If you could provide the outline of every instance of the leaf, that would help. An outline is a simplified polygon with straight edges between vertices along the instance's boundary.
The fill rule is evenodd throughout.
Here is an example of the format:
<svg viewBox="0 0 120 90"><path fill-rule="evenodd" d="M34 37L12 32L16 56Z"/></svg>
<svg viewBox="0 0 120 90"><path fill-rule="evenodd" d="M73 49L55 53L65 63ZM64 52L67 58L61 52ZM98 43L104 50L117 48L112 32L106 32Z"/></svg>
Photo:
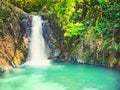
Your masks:
<svg viewBox="0 0 120 90"><path fill-rule="evenodd" d="M120 26L120 24L118 23L114 24L115 29L116 28L119 28Z"/></svg>
<svg viewBox="0 0 120 90"><path fill-rule="evenodd" d="M96 0L101 4L105 4L110 1L108 0Z"/></svg>

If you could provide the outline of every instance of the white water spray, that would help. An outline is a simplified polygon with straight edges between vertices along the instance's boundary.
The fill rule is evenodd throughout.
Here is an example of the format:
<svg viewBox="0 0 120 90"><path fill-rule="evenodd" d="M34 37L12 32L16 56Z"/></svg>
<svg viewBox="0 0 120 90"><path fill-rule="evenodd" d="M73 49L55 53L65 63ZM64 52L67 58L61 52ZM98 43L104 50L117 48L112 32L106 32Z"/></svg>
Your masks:
<svg viewBox="0 0 120 90"><path fill-rule="evenodd" d="M37 16L33 16L32 19L32 31L31 35L30 48L30 61L27 62L28 65L33 66L40 66L44 67L45 65L45 67L50 65L50 61L46 58L48 58L47 55L47 50L45 42L42 33L43 35L42 28L42 22L41 17Z"/></svg>

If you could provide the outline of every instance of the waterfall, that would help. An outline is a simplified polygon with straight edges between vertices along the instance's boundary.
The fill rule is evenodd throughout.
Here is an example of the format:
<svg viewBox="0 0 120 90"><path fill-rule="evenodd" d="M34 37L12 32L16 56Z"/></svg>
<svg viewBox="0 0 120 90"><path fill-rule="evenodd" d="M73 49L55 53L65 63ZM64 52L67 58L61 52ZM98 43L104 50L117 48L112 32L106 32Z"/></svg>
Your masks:
<svg viewBox="0 0 120 90"><path fill-rule="evenodd" d="M32 26L31 30L32 30L31 34L30 45L30 51L29 49L30 55L30 59L27 63L27 65L34 66L46 66L50 65L50 61L48 59L47 53L48 53L46 44L45 43L44 37L43 36L42 25L42 21L40 16L32 16Z"/></svg>

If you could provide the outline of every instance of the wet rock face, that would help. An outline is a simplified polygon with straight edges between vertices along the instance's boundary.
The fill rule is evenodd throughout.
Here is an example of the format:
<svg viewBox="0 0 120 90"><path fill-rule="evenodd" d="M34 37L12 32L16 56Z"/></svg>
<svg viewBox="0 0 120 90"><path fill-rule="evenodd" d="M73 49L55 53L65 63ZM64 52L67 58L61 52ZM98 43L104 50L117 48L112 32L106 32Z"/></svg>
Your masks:
<svg viewBox="0 0 120 90"><path fill-rule="evenodd" d="M43 20L42 26L43 32L43 36L45 40L45 41L48 46L50 50L49 57L47 58L55 60L58 59L59 56L61 51L59 49L56 45L58 44L57 40L58 39L54 37L55 33L53 29L50 27L50 24L48 20ZM49 17L48 16L48 18L49 18Z"/></svg>
<svg viewBox="0 0 120 90"><path fill-rule="evenodd" d="M54 39L53 34L54 33L52 29L51 29L47 20L43 20L42 26L43 32L43 36L47 44L51 50L54 49L55 49L55 45L53 43Z"/></svg>
<svg viewBox="0 0 120 90"><path fill-rule="evenodd" d="M45 40L48 45L50 49L49 59L51 59L57 61L72 61L72 62L74 61L72 57L70 55L68 51L67 53L64 47L63 41L64 39L63 40L64 34L64 33L60 28L58 24L57 19L55 16L47 15L43 15L42 18L44 19L43 22L43 35L45 39Z"/></svg>
<svg viewBox="0 0 120 90"><path fill-rule="evenodd" d="M24 33L26 37L30 37L32 24L32 16L28 14L25 14L24 19L22 21L22 29L24 29Z"/></svg>
<svg viewBox="0 0 120 90"><path fill-rule="evenodd" d="M1 1L0 6L0 11L2 12L2 16L0 16L0 68L8 69L12 67L16 67L17 66L23 62L27 55L26 50L25 43L23 43L23 36L25 32L24 31L21 27L22 26L21 21L21 17L23 13L19 13L22 11L19 12L19 9L17 9L17 12L15 7L5 2Z"/></svg>
<svg viewBox="0 0 120 90"><path fill-rule="evenodd" d="M23 37L23 42L24 42L27 49L29 48L29 45L31 33L32 21L32 16L28 14L25 14L24 19L22 21L22 29L24 30Z"/></svg>

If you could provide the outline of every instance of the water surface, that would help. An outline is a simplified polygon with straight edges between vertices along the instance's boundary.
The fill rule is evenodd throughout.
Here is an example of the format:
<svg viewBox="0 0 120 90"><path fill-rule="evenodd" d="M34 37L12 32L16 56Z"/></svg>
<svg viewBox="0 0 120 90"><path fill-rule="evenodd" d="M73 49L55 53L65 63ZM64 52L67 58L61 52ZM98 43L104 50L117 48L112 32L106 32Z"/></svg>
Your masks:
<svg viewBox="0 0 120 90"><path fill-rule="evenodd" d="M94 66L88 65L77 64L61 63L54 63L50 66L45 68L39 67L23 66L19 68L13 70L13 71L5 73L5 75L1 77L0 78L0 90L120 90L120 73L116 71L109 69L101 67Z"/></svg>

